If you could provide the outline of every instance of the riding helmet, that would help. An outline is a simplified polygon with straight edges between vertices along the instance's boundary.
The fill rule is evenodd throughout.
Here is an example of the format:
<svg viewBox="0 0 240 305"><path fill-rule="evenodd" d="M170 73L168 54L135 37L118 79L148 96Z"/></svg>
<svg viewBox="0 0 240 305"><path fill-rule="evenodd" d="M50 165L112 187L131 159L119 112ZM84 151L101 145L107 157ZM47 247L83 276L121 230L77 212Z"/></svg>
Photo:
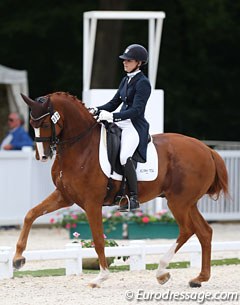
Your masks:
<svg viewBox="0 0 240 305"><path fill-rule="evenodd" d="M133 45L129 45L125 50L123 54L119 56L120 59L127 60L132 60L141 61L143 66L144 65L147 64L148 60L148 53L146 49L141 45L137 44L131 44Z"/></svg>

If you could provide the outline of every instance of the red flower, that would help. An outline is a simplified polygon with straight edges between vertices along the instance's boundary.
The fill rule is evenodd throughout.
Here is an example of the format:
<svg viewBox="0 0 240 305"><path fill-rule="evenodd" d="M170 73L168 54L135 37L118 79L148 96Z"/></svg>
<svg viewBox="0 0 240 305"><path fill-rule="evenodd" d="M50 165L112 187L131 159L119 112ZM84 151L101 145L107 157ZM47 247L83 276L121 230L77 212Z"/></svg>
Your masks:
<svg viewBox="0 0 240 305"><path fill-rule="evenodd" d="M121 212L117 211L116 211L113 216L114 216L118 217L122 215Z"/></svg>
<svg viewBox="0 0 240 305"><path fill-rule="evenodd" d="M72 223L72 228L76 228L77 226L77 224L75 222L73 225Z"/></svg>
<svg viewBox="0 0 240 305"><path fill-rule="evenodd" d="M72 228L71 227L71 224L69 223L67 224L66 224L65 228L68 229Z"/></svg>
<svg viewBox="0 0 240 305"><path fill-rule="evenodd" d="M51 224L55 223L55 219L53 218L51 218L50 221Z"/></svg>
<svg viewBox="0 0 240 305"><path fill-rule="evenodd" d="M148 218L150 217L145 216L143 217L142 218L142 222L144 223L148 223L150 219Z"/></svg>

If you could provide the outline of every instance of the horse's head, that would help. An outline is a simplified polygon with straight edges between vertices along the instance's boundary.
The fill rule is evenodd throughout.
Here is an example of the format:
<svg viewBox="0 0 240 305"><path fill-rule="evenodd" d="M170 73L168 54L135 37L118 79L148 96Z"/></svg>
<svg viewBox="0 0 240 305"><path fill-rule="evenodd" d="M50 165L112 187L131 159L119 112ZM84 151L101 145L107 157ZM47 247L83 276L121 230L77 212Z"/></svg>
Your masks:
<svg viewBox="0 0 240 305"><path fill-rule="evenodd" d="M52 157L56 144L58 140L57 136L59 135L62 129L61 117L59 113L53 109L49 96L38 97L35 101L25 95L21 94L23 99L30 108L31 109L30 118L31 116L30 123L34 130L35 134L36 150L36 159L43 161L47 161L48 157Z"/></svg>

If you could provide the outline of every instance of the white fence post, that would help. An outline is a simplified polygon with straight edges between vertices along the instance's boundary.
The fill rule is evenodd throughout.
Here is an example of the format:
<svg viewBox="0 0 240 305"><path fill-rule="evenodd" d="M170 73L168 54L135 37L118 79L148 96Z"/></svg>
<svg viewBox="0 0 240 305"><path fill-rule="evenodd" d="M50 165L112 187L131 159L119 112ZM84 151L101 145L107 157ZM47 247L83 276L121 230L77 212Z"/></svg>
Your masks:
<svg viewBox="0 0 240 305"><path fill-rule="evenodd" d="M190 267L195 268L201 268L202 262L201 248L199 248L199 251L197 251L189 252L190 263ZM193 235L190 240L189 245L190 246L195 243L196 245L197 243L197 247L200 246L199 242L196 236L197 235Z"/></svg>
<svg viewBox="0 0 240 305"><path fill-rule="evenodd" d="M146 253L146 242L142 240L133 240L135 241L130 241L130 246L140 247L140 251L138 255L130 255L130 269L131 271L136 270L145 270L146 268L146 259L145 261Z"/></svg>
<svg viewBox="0 0 240 305"><path fill-rule="evenodd" d="M71 258L66 259L65 261L66 271L66 275L78 275L82 274L82 247L81 243L70 243L65 246L65 248L71 250L76 250L77 252L77 256L70 259Z"/></svg>
<svg viewBox="0 0 240 305"><path fill-rule="evenodd" d="M191 253L190 254L190 267L196 268L200 268L201 266L201 261L202 257L200 252L193 252Z"/></svg>
<svg viewBox="0 0 240 305"><path fill-rule="evenodd" d="M13 255L11 249L11 247L0 247L0 279L8 279L13 277L13 272L12 261Z"/></svg>

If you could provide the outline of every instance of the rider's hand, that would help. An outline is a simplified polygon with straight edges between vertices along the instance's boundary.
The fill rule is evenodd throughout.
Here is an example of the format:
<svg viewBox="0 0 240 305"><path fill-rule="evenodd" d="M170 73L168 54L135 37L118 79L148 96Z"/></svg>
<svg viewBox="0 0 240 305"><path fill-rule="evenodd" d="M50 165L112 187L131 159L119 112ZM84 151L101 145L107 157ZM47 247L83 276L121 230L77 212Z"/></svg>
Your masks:
<svg viewBox="0 0 240 305"><path fill-rule="evenodd" d="M113 121L113 114L107 111L103 110L101 110L99 115L98 118L98 122L102 121L106 121L110 123L114 122Z"/></svg>
<svg viewBox="0 0 240 305"><path fill-rule="evenodd" d="M94 116L98 115L99 111L97 107L92 107L94 108L88 108L88 111Z"/></svg>

